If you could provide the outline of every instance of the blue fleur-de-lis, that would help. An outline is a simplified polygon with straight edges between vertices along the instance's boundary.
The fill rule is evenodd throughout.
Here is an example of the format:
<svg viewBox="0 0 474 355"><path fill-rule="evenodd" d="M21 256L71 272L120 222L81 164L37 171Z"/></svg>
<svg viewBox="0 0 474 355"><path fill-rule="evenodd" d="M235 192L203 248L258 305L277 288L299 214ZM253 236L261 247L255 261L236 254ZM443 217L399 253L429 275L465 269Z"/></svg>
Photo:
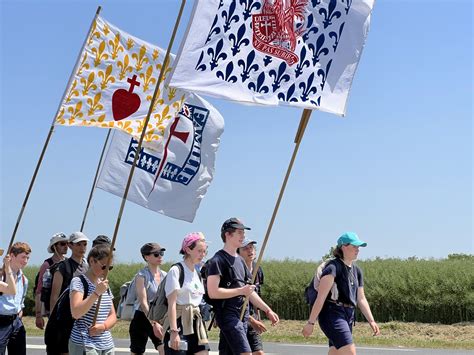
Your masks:
<svg viewBox="0 0 474 355"><path fill-rule="evenodd" d="M332 62L332 58L327 64L325 70L321 69L318 70L317 73L318 76L321 77L321 82L320 86L322 91L324 89L325 81L326 83L328 73L330 69Z"/></svg>
<svg viewBox="0 0 474 355"><path fill-rule="evenodd" d="M312 93L313 95L317 93L317 89L316 86L311 86L313 85L314 77L314 72L310 74L306 83L302 81L299 85L299 87L302 91L302 93L300 97L302 101L308 101L309 98Z"/></svg>
<svg viewBox="0 0 474 355"><path fill-rule="evenodd" d="M325 41L325 37L323 32L318 38L316 42L316 46L312 43L308 44L308 48L310 49L313 54L312 58L312 62L313 66L317 63L319 62L321 54L322 55L328 55L329 51L327 48L323 48L324 43Z"/></svg>
<svg viewBox="0 0 474 355"><path fill-rule="evenodd" d="M195 67L195 70L200 71L204 71L206 70L206 66L205 64L201 64L204 56L204 51L202 51L198 61Z"/></svg>
<svg viewBox="0 0 474 355"><path fill-rule="evenodd" d="M306 54L307 52L305 46L302 46L302 48L300 52L300 59L295 71L296 78L297 78L302 74L305 67L309 67L311 63L310 61L305 59L306 58Z"/></svg>
<svg viewBox="0 0 474 355"><path fill-rule="evenodd" d="M278 99L282 101L289 102L298 102L298 101L297 97L293 97L294 92L296 87L294 83L288 88L288 89L286 92L286 96L284 92L280 92L278 95Z"/></svg>
<svg viewBox="0 0 474 355"><path fill-rule="evenodd" d="M260 9L261 5L259 2L252 0L240 0L240 4L243 5L245 4L244 13L243 11L244 19L245 20L247 20L250 16L253 9L258 10Z"/></svg>
<svg viewBox="0 0 474 355"><path fill-rule="evenodd" d="M242 45L247 46L250 42L248 38L244 38L246 27L245 23L240 26L240 27L237 33L237 38L234 33L229 34L229 39L232 43L233 44L231 48L232 49L232 53L234 56L238 53L240 52L240 48Z"/></svg>
<svg viewBox="0 0 474 355"><path fill-rule="evenodd" d="M267 86L263 85L265 80L265 73L263 72L261 72L257 79L257 83L255 85L255 82L251 82L248 84L248 88L256 92L261 93L267 93L269 92L269 88Z"/></svg>
<svg viewBox="0 0 474 355"><path fill-rule="evenodd" d="M329 33L329 37L334 39L335 43L334 42L333 48L334 52L336 51L339 41L340 38L345 24L345 22L344 22L340 25L339 29L338 33L337 33L333 31Z"/></svg>
<svg viewBox="0 0 474 355"><path fill-rule="evenodd" d="M264 60L264 65L265 67L269 65L272 61L272 57L267 55L267 56L264 57L263 62Z"/></svg>
<svg viewBox="0 0 474 355"><path fill-rule="evenodd" d="M218 63L220 59L224 60L228 57L226 53L221 53L223 46L223 39L220 39L217 44L215 49L211 47L212 48L208 48L207 53L207 54L211 56L210 66L211 70L211 71L218 66Z"/></svg>
<svg viewBox="0 0 474 355"><path fill-rule="evenodd" d="M218 19L218 15L216 15L212 24L211 28L209 32L205 43L207 44L210 41L213 34L219 34L221 30L218 26L217 28L216 26Z"/></svg>
<svg viewBox="0 0 474 355"><path fill-rule="evenodd" d="M317 5L320 5L321 1L322 0L312 0L312 4L314 9Z"/></svg>
<svg viewBox="0 0 474 355"><path fill-rule="evenodd" d="M259 68L258 64L253 64L253 62L255 58L255 51L253 50L249 52L249 53L245 62L242 58L238 62L238 66L242 67L243 70L241 74L242 82L245 82L250 76L250 72L253 71L257 71Z"/></svg>
<svg viewBox="0 0 474 355"><path fill-rule="evenodd" d="M237 81L237 77L235 75L231 75L233 71L234 68L232 60L227 64L225 74L221 71L217 71L216 76L221 79L227 82L234 83Z"/></svg>
<svg viewBox="0 0 474 355"><path fill-rule="evenodd" d="M333 23L331 21L335 18L337 19L341 17L341 12L339 11L335 11L336 6L337 4L337 0L330 0L328 7L328 9L322 8L319 10L319 14L324 16L323 24L325 29L326 28Z"/></svg>
<svg viewBox="0 0 474 355"><path fill-rule="evenodd" d="M269 76L273 77L274 79L273 83L272 84L273 92L275 92L280 86L282 81L288 82L290 80L290 76L289 75L285 73L286 69L287 66L285 62L281 62L278 68L278 71L273 70L273 69L269 71Z"/></svg>
<svg viewBox="0 0 474 355"><path fill-rule="evenodd" d="M239 16L236 14L234 14L236 7L236 1L232 1L232 2L229 7L228 12L226 10L222 11L221 16L226 19L223 28L224 28L224 32L227 32L231 27L232 22L236 22L236 24L239 20Z"/></svg>
<svg viewBox="0 0 474 355"><path fill-rule="evenodd" d="M320 95L316 101L312 100L310 100L310 103L317 107L319 107L321 102L321 97Z"/></svg>
<svg viewBox="0 0 474 355"><path fill-rule="evenodd" d="M346 2L346 4L347 4L345 8L346 14L347 15L351 6L352 2L352 0L342 0L342 3Z"/></svg>
<svg viewBox="0 0 474 355"><path fill-rule="evenodd" d="M319 31L315 23L313 27L313 23L314 19L313 14L311 14L308 16L307 23L307 28L309 28L302 37L303 41L305 42L308 40L311 33L315 33L315 34Z"/></svg>
<svg viewBox="0 0 474 355"><path fill-rule="evenodd" d="M220 0L218 7L218 11L224 4L224 0Z"/></svg>

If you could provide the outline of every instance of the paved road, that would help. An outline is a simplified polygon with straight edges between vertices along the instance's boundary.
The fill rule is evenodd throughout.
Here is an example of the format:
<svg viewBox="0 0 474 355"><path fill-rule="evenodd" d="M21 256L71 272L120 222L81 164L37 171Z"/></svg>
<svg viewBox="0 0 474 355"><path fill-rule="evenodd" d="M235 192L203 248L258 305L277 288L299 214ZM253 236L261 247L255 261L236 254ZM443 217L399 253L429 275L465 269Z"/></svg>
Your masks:
<svg viewBox="0 0 474 355"><path fill-rule="evenodd" d="M394 348L372 347L357 347L357 354L360 355L474 355L474 351L458 350L445 350L423 349ZM264 343L266 355L286 355L290 354L297 355L327 355L327 346L323 345L284 344L280 343ZM43 337L27 337L27 354L37 355L45 353L45 349ZM115 351L116 354L129 354L129 339L115 339L116 350ZM210 355L218 355L216 342L211 342L211 350ZM147 350L146 354L157 354L158 352L152 349Z"/></svg>

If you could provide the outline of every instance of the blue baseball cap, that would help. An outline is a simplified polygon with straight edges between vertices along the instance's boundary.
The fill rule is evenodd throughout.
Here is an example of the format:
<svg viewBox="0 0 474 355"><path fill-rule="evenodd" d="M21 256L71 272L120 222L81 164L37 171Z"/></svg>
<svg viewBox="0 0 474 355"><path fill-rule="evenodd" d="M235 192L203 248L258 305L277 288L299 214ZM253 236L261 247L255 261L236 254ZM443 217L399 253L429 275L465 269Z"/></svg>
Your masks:
<svg viewBox="0 0 474 355"><path fill-rule="evenodd" d="M350 244L356 246L362 247L366 247L367 243L360 240L356 233L350 232L345 232L338 238L337 242L337 246L339 247L346 244Z"/></svg>

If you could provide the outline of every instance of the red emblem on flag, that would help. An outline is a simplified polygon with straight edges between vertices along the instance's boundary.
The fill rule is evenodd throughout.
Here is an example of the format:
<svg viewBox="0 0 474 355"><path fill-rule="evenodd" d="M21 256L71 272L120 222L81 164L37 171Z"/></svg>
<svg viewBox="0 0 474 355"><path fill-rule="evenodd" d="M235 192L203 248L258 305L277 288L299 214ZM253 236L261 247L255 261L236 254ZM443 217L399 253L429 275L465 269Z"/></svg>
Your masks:
<svg viewBox="0 0 474 355"><path fill-rule="evenodd" d="M127 82L131 85L128 91L124 89L119 89L115 91L112 97L112 105L113 117L115 121L119 121L130 116L138 110L140 106L141 102L139 95L133 92L135 86L140 86L140 82L136 81L137 76L135 75L130 79L128 77Z"/></svg>
<svg viewBox="0 0 474 355"><path fill-rule="evenodd" d="M305 9L309 0L297 0L285 1L286 9L282 0L264 0L261 13L252 15L253 41L254 48L262 52L285 60L290 66L298 62L299 58L294 52L296 47L297 38L303 34L305 26L301 22L305 20ZM298 29L295 27L299 23Z"/></svg>

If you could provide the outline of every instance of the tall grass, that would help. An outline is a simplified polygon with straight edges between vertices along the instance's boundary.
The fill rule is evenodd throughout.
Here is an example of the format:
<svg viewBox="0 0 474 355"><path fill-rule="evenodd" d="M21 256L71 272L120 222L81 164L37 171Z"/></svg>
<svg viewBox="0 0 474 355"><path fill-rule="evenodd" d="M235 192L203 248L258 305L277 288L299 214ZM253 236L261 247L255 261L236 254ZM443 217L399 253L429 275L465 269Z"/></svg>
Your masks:
<svg viewBox="0 0 474 355"><path fill-rule="evenodd" d="M364 273L364 286L366 295L375 317L379 322L394 321L410 321L450 324L474 320L474 256L455 255L443 260L422 260L414 258L404 259L377 259L357 262ZM286 259L264 261L262 266L265 274L265 281L262 291L264 300L284 319L302 320L307 318L310 310L304 299L303 292L313 275L318 263ZM120 285L131 279L143 264L118 264L109 274L111 288L117 303ZM29 267L24 271L30 282L26 303L26 314L32 315L34 307L32 292L32 286L38 267ZM172 264L165 264L162 269L167 270Z"/></svg>

